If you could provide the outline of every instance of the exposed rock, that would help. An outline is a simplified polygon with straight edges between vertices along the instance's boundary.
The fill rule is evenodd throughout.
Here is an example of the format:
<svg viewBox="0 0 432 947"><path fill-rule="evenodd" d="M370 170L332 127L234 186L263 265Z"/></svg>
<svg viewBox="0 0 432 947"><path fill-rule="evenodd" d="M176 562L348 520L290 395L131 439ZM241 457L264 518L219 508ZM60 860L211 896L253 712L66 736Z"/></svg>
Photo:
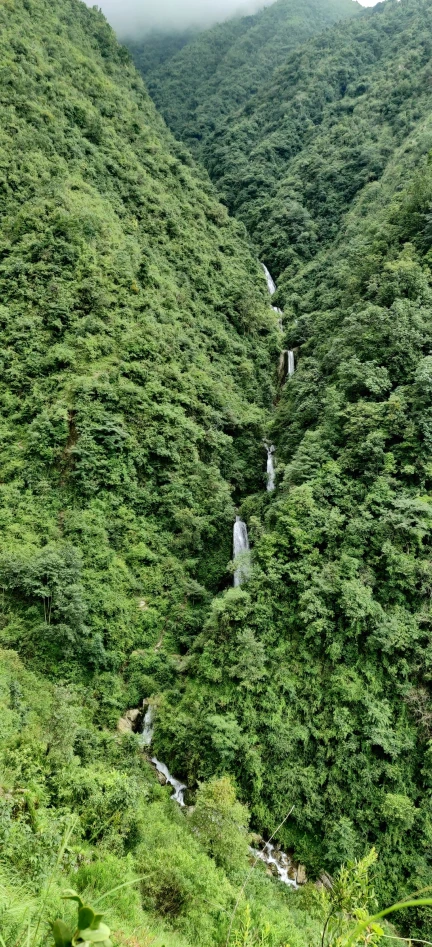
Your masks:
<svg viewBox="0 0 432 947"><path fill-rule="evenodd" d="M331 890L333 886L333 880L330 875L325 872L323 872L320 876L316 883L316 887L320 888L324 887L328 890Z"/></svg>
<svg viewBox="0 0 432 947"><path fill-rule="evenodd" d="M127 710L124 716L120 718L117 725L117 729L120 733L137 732L139 721L142 715L142 710L135 708Z"/></svg>
<svg viewBox="0 0 432 947"><path fill-rule="evenodd" d="M306 884L307 880L306 870L305 866L304 866L300 864L297 867L296 873L296 877L297 883L298 885L302 885Z"/></svg>

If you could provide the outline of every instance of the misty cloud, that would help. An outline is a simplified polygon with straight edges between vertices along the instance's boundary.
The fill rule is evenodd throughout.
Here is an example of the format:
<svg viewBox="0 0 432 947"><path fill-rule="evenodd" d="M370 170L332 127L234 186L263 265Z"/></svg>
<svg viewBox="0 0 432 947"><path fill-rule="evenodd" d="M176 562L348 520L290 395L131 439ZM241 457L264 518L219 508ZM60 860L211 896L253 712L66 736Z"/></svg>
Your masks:
<svg viewBox="0 0 432 947"><path fill-rule="evenodd" d="M244 14L252 13L276 1L274 0L98 0L106 17L121 39L132 38L154 31L165 32L187 29L191 27L206 27L239 13ZM379 0L359 0L365 6L374 6ZM90 7L96 0L86 0Z"/></svg>
<svg viewBox="0 0 432 947"><path fill-rule="evenodd" d="M143 35L154 30L170 32L195 26L206 27L239 13L245 14L255 12L275 0L99 0L99 5L110 23L121 38ZM95 0L87 0L88 5L92 6Z"/></svg>

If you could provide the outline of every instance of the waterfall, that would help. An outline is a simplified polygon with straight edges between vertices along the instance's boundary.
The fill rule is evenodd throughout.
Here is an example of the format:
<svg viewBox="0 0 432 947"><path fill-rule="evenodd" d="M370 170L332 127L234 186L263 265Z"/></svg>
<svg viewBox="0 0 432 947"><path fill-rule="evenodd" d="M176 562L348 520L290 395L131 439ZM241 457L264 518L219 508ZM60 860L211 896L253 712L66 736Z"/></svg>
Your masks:
<svg viewBox="0 0 432 947"><path fill-rule="evenodd" d="M238 556L243 556L245 560L247 555L250 551L248 535L246 524L237 516L234 524L233 537L233 557L235 561ZM234 571L234 587L238 587L248 578L250 570L250 562L245 561Z"/></svg>
<svg viewBox="0 0 432 947"><path fill-rule="evenodd" d="M297 873L291 859L283 852L275 848L271 843L265 843L262 850L256 851L252 850L254 855L277 872L280 881L287 885L297 889ZM295 876L290 878L290 874Z"/></svg>
<svg viewBox="0 0 432 947"><path fill-rule="evenodd" d="M150 704L147 709L145 714L143 728L141 733L139 742L142 747L146 747L150 746L153 737L154 729L154 709Z"/></svg>
<svg viewBox="0 0 432 947"><path fill-rule="evenodd" d="M174 791L171 798L184 808L184 793L187 787L171 775L166 765L153 756L152 761L158 772L162 774L165 778L167 783L173 787ZM142 748L149 747L152 741L154 732L154 719L155 713L153 705L149 705L146 711L142 731L140 735L140 744Z"/></svg>
<svg viewBox="0 0 432 947"><path fill-rule="evenodd" d="M269 271L265 265L266 264L261 264L266 277L268 287L270 295L273 295L276 291L276 285L273 280Z"/></svg>
<svg viewBox="0 0 432 947"><path fill-rule="evenodd" d="M284 382L287 376L290 377L294 374L295 370L295 358L293 350L285 350L281 352L279 363L279 378L282 384Z"/></svg>
<svg viewBox="0 0 432 947"><path fill-rule="evenodd" d="M270 492L274 491L275 487L275 473L274 456L275 448L272 444L271 446L266 445L267 455L267 491Z"/></svg>
<svg viewBox="0 0 432 947"><path fill-rule="evenodd" d="M295 370L295 364L294 353L292 350L288 350L288 376L292 376L294 374Z"/></svg>
<svg viewBox="0 0 432 947"><path fill-rule="evenodd" d="M181 783L181 782L171 775L166 765L162 762L158 761L156 757L152 757L152 762L155 766L158 772L164 776L168 784L169 784L173 787L174 791L170 798L178 803L181 807L185 807L184 798L184 793L187 788L187 786Z"/></svg>

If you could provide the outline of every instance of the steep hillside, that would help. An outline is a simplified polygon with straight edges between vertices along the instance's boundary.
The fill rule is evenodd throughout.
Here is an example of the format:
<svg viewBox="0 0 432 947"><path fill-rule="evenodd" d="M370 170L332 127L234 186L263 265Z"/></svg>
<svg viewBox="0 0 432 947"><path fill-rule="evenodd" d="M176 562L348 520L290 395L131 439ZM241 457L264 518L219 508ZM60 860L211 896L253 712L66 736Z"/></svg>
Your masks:
<svg viewBox="0 0 432 947"><path fill-rule="evenodd" d="M263 482L260 440L271 400L276 331L261 270L204 178L167 133L127 56L100 15L74 3L62 7L24 0L12 8L2 7L2 156L0 257L2 356L0 395L2 408L1 483L3 509L0 566L3 599L2 639L56 667L59 657L82 657L95 666L117 668L132 650L175 629L177 643L193 634L195 617L219 583L227 581L226 568L231 556L231 527L236 496Z"/></svg>
<svg viewBox="0 0 432 947"><path fill-rule="evenodd" d="M76 887L94 901L120 885L115 899L103 902L117 945L164 944L169 947L225 943L229 919L248 869L248 816L227 780L205 790L203 811L213 794L231 843L216 854L217 840L204 840L205 821L193 826L159 786L134 733L116 734L119 715L185 674L182 652L201 626L214 590L229 580L232 524L237 497L264 484L262 438L271 404L278 331L262 273L241 233L215 198L211 186L157 116L137 73L99 12L73 0L9 0L1 5L0 258L1 405L0 622L0 938L6 944L52 944L46 922L59 914L73 915L60 896L64 888ZM275 916L274 942L318 943L317 925L303 914L301 924L262 870L234 922L233 937L250 921L258 939ZM233 840L231 818L238 828Z"/></svg>
<svg viewBox="0 0 432 947"><path fill-rule="evenodd" d="M216 135L221 187L278 274L284 337L242 222L231 220L208 179L159 118L134 67L99 12L73 0L6 0L1 7L0 250L1 414L0 471L0 936L6 945L47 947L47 920L65 911L61 889L76 886L93 903L104 896L114 944L126 947L310 947L343 945L344 929L374 901L363 867L351 867L376 845L374 887L381 903L431 884L431 675L432 111L428 103L431 0L394 0L306 43L248 105L228 138ZM298 893L268 877L262 863L250 875L251 828L279 839L314 879L349 862L330 894L310 883ZM249 529L253 562L240 587L231 588L232 525L237 507ZM177 808L149 765L151 753L188 785L187 807ZM265 436L275 444L276 490L265 491ZM431 941L432 919L421 912L407 921L409 935ZM151 751L126 722L143 725L144 706L154 713ZM285 381L276 375L281 344L289 348L296 370Z"/></svg>
<svg viewBox="0 0 432 947"><path fill-rule="evenodd" d="M226 116L233 118L239 108L247 103L264 82L268 84L269 78L292 50L336 21L353 15L361 8L352 0L279 0L253 16L232 19L200 34L180 51L158 67L152 67L154 45L160 54L161 40L151 37L129 44L135 63L145 76L150 92L168 124L178 137L182 138L199 154L208 138ZM167 46L171 48L173 38L167 37Z"/></svg>
<svg viewBox="0 0 432 947"><path fill-rule="evenodd" d="M296 371L281 390L272 431L277 466L277 491L248 498L241 509L253 542L253 574L245 585L217 598L189 665L191 680L179 708L178 695L162 715L156 737L159 753L174 747L173 763L188 760L191 775L231 769L251 802L257 823L269 828L294 805L294 815L279 836L311 869L334 868L375 845L380 856L374 885L382 902L432 884L430 841L431 769L431 630L432 452L431 427L432 309L432 111L427 90L430 5L422 0L403 0L336 29L329 61L322 55L319 74L347 76L348 66L335 57L343 36L349 58L363 49L369 63L367 88L358 86L354 64L347 96L325 106L319 127L310 126L309 151L289 165L311 185L304 192L322 228L311 262L298 248L293 259L280 202L281 230L272 247L282 275L278 292L285 309L286 347L294 352ZM430 939L431 917L419 916L408 924L409 935ZM292 64L311 63L316 43L295 56ZM292 115L283 130L295 140L298 128ZM248 203L243 190L245 217L261 206Z"/></svg>
<svg viewBox="0 0 432 947"><path fill-rule="evenodd" d="M218 128L203 148L203 160L232 212L245 222L270 270L278 277L287 267L291 273L336 237L343 216L363 187L371 181L379 180L400 146L430 112L431 5L427 0L388 0L312 40L289 57L270 83L236 116L229 118L224 127Z"/></svg>
<svg viewBox="0 0 432 947"><path fill-rule="evenodd" d="M183 31L179 30L169 34L155 30L148 35L144 43L142 39L137 41L130 38L127 42L131 52L136 53L139 66L139 71L145 79L173 57L187 44L194 41L197 35L197 29L190 28Z"/></svg>

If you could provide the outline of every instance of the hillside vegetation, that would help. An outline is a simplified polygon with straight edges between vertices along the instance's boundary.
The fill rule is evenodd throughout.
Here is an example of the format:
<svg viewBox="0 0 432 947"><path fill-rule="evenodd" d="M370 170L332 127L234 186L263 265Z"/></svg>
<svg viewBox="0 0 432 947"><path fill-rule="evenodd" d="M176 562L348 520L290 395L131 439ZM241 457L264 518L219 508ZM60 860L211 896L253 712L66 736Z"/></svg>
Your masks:
<svg viewBox="0 0 432 947"><path fill-rule="evenodd" d="M226 810L233 850L217 859L201 828L194 828L159 786L132 733L121 738L114 729L121 713L184 673L183 652L201 625L214 590L229 580L232 524L237 497L263 484L262 438L272 400L277 331L263 275L238 226L218 203L207 180L159 120L138 75L100 13L74 1L9 0L0 6L1 88L0 256L1 322L0 708L0 936L5 944L49 944L46 921L67 910L59 899L62 889L73 885L93 899L127 880L142 879L106 905L115 943L184 947L225 942L228 921L247 870L247 815L228 781L215 788ZM249 915L252 930L278 944L290 940L301 947L318 938L318 925L307 917L295 924L285 891L281 896L261 870L248 907L244 898L233 927L233 940ZM234 836L229 817L240 813L242 825Z"/></svg>
<svg viewBox="0 0 432 947"><path fill-rule="evenodd" d="M294 804L294 816L279 835L311 869L334 871L342 860L355 858L374 843L380 853L375 887L382 902L424 887L432 882L430 847L431 632L430 585L432 466L430 379L432 353L432 115L428 92L431 5L420 0L389 2L337 27L292 55L266 94L262 93L227 139L219 136L214 168L230 168L219 178L232 208L247 222L267 260L280 277L277 299L285 310L286 346L295 351L296 372L280 392L272 429L278 467L276 494L249 496L241 506L253 540L254 571L248 583L217 598L190 660L191 679L181 705L167 706L157 734L159 752L174 751L174 762L189 758L189 772L201 776L230 768L242 785L259 825L269 829ZM224 728L225 742L210 744L205 722L217 719ZM409 927L410 936L430 937L430 920L420 915Z"/></svg>
<svg viewBox="0 0 432 947"><path fill-rule="evenodd" d="M262 483L262 449L259 444L272 398L276 331L263 276L249 249L184 150L169 137L127 56L100 15L77 3L55 6L19 1L2 7L2 65L1 295L2 365L0 395L2 408L1 469L2 508L0 566L3 601L2 639L54 670L60 659L84 661L86 666L117 670L136 645L150 644L174 629L177 643L189 637L210 593L227 580L235 497Z"/></svg>
<svg viewBox="0 0 432 947"><path fill-rule="evenodd" d="M342 218L364 186L380 178L400 146L429 113L431 7L427 0L390 0L337 25L285 56L283 64L240 109L227 115L200 144L200 156L231 212L244 222L272 273L278 277L287 267L291 273L336 237ZM190 122L176 106L175 133L190 143ZM212 98L201 93L199 107L205 113L212 110ZM194 83L194 69L190 62L183 81ZM160 102L164 83L152 92Z"/></svg>
<svg viewBox="0 0 432 947"><path fill-rule="evenodd" d="M72 886L94 905L115 887L104 905L114 945L134 947L338 947L380 940L377 930L346 941L346 928L374 908L432 884L431 516L432 478L432 109L429 102L430 0L393 0L335 26L291 53L271 81L204 145L205 159L238 221L219 202L205 170L172 138L129 58L99 12L75 0L6 0L0 8L1 88L0 158L1 414L0 472L0 936L7 947L42 947L52 943L46 921L75 913L60 895ZM155 708L153 753L187 784L186 809L179 809L159 782L136 733L115 730L119 717L145 699ZM306 869L310 882L295 892L268 876L262 863L250 874L250 829L276 838ZM239 588L232 588L232 525L237 510L249 526L253 568ZM432 940L430 906L400 919L402 935ZM284 317L281 334L255 250L273 267ZM276 490L266 491L264 439L276 446ZM277 369L281 347L293 351L296 371L282 385ZM314 884L324 870L335 879L332 892Z"/></svg>
<svg viewBox="0 0 432 947"><path fill-rule="evenodd" d="M264 82L267 87L273 73L291 51L338 20L354 15L361 7L353 0L278 0L255 15L234 18L192 37L178 37L176 41L185 43L182 49L174 54L176 37L167 35L165 42L161 36L150 36L128 43L135 62L145 79L153 98L168 124L177 136L184 139L200 157L209 138L225 119L232 121L240 108L251 99Z"/></svg>

